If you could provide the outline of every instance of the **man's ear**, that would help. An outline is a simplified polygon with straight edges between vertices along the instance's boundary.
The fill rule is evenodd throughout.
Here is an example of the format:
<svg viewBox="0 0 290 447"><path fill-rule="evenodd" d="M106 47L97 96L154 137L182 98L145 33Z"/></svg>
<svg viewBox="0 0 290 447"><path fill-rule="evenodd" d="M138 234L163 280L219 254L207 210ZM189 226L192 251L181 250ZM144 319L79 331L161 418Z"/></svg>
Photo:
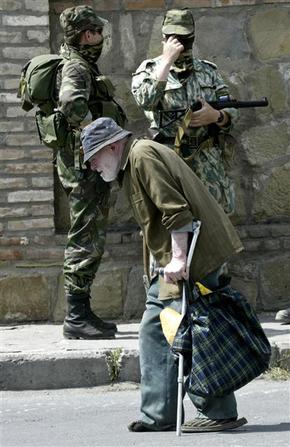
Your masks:
<svg viewBox="0 0 290 447"><path fill-rule="evenodd" d="M110 150L114 152L116 150L116 146L115 143L111 143L109 146Z"/></svg>

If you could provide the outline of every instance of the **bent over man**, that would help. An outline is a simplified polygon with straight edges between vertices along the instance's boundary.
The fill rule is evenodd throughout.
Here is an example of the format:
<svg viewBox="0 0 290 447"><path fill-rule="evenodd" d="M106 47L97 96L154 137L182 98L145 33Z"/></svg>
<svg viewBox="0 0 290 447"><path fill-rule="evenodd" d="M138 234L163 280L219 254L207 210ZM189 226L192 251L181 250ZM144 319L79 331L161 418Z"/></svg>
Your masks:
<svg viewBox="0 0 290 447"><path fill-rule="evenodd" d="M114 89L109 79L100 74L97 63L102 51L103 41L103 28L106 21L98 16L91 6L82 5L70 8L63 11L60 17L60 21L64 34L64 42L60 52L65 61L62 71L58 73L57 85L58 89L58 109L66 118L69 129L69 134L66 146L58 149L57 158L57 168L60 180L68 196L70 211L70 225L64 259L64 285L68 309L64 324L64 336L68 338L78 338L89 339L114 337L117 328L114 323L106 322L93 313L90 306L90 289L103 254L106 233L109 195L110 191L108 184L104 182L97 172L92 171L89 166L83 165L80 144L80 133L82 127L100 116L112 117L119 125L124 125L125 115L121 108L113 99Z"/></svg>
<svg viewBox="0 0 290 447"><path fill-rule="evenodd" d="M203 223L190 270L190 277L195 281L200 281L207 287L219 287L220 266L233 255L242 250L242 245L229 219L198 178L179 156L164 146L156 142L144 139L131 141L129 132L118 126L111 118L100 118L84 128L81 139L84 152L84 161L89 162L92 170L99 172L102 178L108 182L118 177L131 203L136 220L141 228L146 245L154 258L157 265L164 268L164 279L156 273L151 274L146 306L140 328L141 407L141 418L128 426L129 430L134 432L147 431L160 431L174 429L175 423L177 396L177 367L160 325L160 313L166 306L181 311L180 287L177 282L186 276L187 239L192 228L192 222L197 219ZM201 431L211 431L235 428L245 423L245 419L237 419L236 401L233 393L220 397L212 397L204 398L189 392L190 398L198 410L199 417L191 425Z"/></svg>
<svg viewBox="0 0 290 447"><path fill-rule="evenodd" d="M178 148L182 156L215 198L223 207L226 213L233 214L235 201L233 184L226 171L226 154L231 151L226 151L226 136L230 132L238 117L237 109L229 108L218 111L212 108L207 102L218 100L229 95L229 90L215 64L206 60L202 60L193 56L193 45L195 38L195 24L193 16L190 10L186 9L173 9L166 12L162 25L163 47L162 54L156 58L144 60L134 73L132 80L132 93L138 105L143 109L150 124L150 132L156 140L172 148L175 143L175 139L180 125L185 131ZM200 110L193 112L190 122L184 124L183 119L184 113L173 114L175 110L186 109L195 101L200 101L202 106Z"/></svg>

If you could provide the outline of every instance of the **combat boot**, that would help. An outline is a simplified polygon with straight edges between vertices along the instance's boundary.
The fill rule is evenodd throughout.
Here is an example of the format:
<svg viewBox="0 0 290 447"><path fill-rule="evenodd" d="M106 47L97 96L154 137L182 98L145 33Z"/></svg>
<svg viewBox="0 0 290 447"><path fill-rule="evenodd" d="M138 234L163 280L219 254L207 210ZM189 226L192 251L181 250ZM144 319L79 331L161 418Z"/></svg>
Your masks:
<svg viewBox="0 0 290 447"><path fill-rule="evenodd" d="M89 316L90 319L94 321L100 329L104 330L108 330L113 331L116 333L117 331L117 327L115 323L110 322L102 320L102 319L95 314L92 310L90 306L90 299L88 299L86 304L87 308L87 312Z"/></svg>
<svg viewBox="0 0 290 447"><path fill-rule="evenodd" d="M67 295L67 314L64 321L63 330L63 334L65 338L74 339L103 339L114 338L116 330L112 329L108 329L99 324L98 317L95 319L91 317L93 313L90 309L88 296L80 295Z"/></svg>

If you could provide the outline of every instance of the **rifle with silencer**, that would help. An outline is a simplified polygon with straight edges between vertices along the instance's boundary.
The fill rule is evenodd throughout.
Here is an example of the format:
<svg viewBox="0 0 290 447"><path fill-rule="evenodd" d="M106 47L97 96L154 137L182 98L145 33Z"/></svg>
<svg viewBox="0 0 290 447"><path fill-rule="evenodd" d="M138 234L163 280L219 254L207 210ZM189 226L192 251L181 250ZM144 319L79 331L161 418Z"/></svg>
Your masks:
<svg viewBox="0 0 290 447"><path fill-rule="evenodd" d="M269 103L266 97L262 98L261 100L245 101L241 101L233 99L229 96L222 96L216 101L207 101L210 106L217 110L221 110L225 108L235 108L237 109L244 108L267 107ZM189 108L170 110L158 110L159 114L159 119L158 128L162 129L170 125L174 122L183 117L183 116L190 107L192 112L199 111L202 107L201 101L197 100L192 103ZM171 115L172 119L164 125L163 124L164 113Z"/></svg>

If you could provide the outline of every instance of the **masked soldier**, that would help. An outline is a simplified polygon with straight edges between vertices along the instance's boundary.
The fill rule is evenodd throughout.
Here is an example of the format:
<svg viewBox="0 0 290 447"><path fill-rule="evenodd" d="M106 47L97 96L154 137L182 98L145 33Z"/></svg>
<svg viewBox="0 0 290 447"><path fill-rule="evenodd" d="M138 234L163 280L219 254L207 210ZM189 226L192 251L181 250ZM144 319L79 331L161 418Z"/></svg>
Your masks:
<svg viewBox="0 0 290 447"><path fill-rule="evenodd" d="M103 116L111 117L121 125L124 125L125 115L120 107L113 99L114 88L109 80L100 74L97 63L102 51L103 41L103 28L106 21L98 16L91 7L83 5L69 8L63 11L60 17L60 21L64 34L64 43L61 48L61 54L65 60L64 66L58 74L57 80L58 98L58 108L66 118L70 130L65 147L58 150L57 157L57 167L60 180L68 196L71 221L64 258L64 285L67 301L67 313L64 323L64 337L69 338L78 338L89 339L114 337L117 328L114 323L105 322L93 313L90 306L90 289L100 262L104 247L107 223L109 188L99 175L83 164L80 147L80 133L82 128L96 118Z"/></svg>
<svg viewBox="0 0 290 447"><path fill-rule="evenodd" d="M181 155L200 178L227 213L232 213L234 209L234 193L232 183L226 172L225 157L225 137L231 129L238 116L237 109L228 108L218 111L211 107L207 101L215 101L230 93L217 69L216 65L211 62L193 57L192 47L195 39L195 24L191 11L187 9L174 9L167 11L162 24L163 43L163 52L158 58L144 60L133 75L132 86L132 92L138 105L144 110L146 116L150 122L151 133L155 140L172 147L176 143L175 138L180 129L184 132L179 149ZM197 99L201 102L202 108L191 115L190 121L185 124L182 117L177 114L178 119L174 121L175 114L165 111L170 110L186 109ZM159 120L162 112L162 121Z"/></svg>

